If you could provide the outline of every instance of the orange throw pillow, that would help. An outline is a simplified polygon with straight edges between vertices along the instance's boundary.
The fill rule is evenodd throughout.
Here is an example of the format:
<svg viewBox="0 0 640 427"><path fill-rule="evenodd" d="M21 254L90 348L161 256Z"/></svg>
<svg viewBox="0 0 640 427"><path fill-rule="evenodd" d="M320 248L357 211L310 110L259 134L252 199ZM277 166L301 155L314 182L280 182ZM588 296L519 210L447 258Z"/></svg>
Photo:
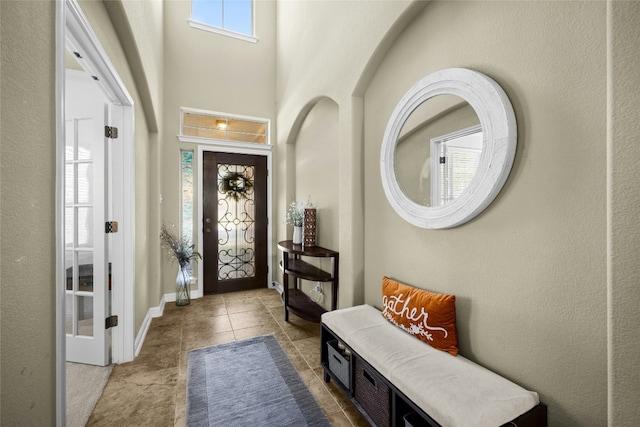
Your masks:
<svg viewBox="0 0 640 427"><path fill-rule="evenodd" d="M436 349L444 351L456 356L458 352L458 342L456 326L455 295L439 294L402 284L385 276L382 282L383 306L382 315L390 321L409 333L426 342Z"/></svg>

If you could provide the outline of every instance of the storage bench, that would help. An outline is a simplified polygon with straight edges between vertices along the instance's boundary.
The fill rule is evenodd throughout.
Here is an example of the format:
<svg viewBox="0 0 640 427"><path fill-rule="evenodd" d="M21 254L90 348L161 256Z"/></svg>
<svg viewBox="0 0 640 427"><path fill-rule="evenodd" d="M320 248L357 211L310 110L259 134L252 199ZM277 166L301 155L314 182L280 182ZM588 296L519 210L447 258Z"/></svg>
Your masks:
<svg viewBox="0 0 640 427"><path fill-rule="evenodd" d="M321 360L327 383L332 378L371 424L377 426L488 427L511 426L547 426L546 406L539 402L538 395L459 355L455 356L436 349L413 337L383 318L380 311L368 305L354 307L323 313L321 321ZM335 372L329 360L330 349L335 349L331 357L342 358L341 373ZM345 380L344 374L346 369L349 373Z"/></svg>

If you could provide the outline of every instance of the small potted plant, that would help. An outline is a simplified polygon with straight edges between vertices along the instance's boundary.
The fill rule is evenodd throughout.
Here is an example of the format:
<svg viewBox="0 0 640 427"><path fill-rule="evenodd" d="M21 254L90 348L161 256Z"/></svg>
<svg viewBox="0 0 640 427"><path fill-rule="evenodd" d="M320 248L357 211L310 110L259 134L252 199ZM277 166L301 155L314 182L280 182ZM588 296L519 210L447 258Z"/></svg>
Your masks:
<svg viewBox="0 0 640 427"><path fill-rule="evenodd" d="M176 305L181 306L190 304L190 294L189 289L191 278L191 263L202 258L201 254L195 250L195 246L187 237L183 236L179 238L174 234L163 223L160 235L162 247L166 249L170 258L177 261L179 265L179 269L176 281Z"/></svg>
<svg viewBox="0 0 640 427"><path fill-rule="evenodd" d="M294 227L293 244L301 244L302 242L303 211L302 207L299 207L299 203L293 201L289 206L286 213L285 218L285 223Z"/></svg>

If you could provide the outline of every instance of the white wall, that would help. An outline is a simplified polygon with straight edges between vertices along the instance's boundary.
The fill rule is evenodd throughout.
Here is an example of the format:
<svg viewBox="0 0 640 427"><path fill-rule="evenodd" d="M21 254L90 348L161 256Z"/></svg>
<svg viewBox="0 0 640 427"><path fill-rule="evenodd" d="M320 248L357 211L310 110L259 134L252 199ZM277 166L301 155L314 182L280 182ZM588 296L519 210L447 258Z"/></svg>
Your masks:
<svg viewBox="0 0 640 427"><path fill-rule="evenodd" d="M636 54L640 41L640 2L610 2L608 6L609 27L608 72L608 119L609 131L607 144L608 150L608 258L608 283L609 309L608 313L609 375L609 426L634 426L640 418L640 407L637 403L637 397L640 393L640 359L638 355L640 348L640 336L637 332L637 326L640 322L640 265L637 261L640 250L640 226L638 222L640 215L640 187L638 183L638 160L640 156L640 145L637 138L640 133L640 93L637 89L640 85L640 56Z"/></svg>
<svg viewBox="0 0 640 427"><path fill-rule="evenodd" d="M626 333L627 319L636 317L628 311L638 295L629 286L639 275L627 264L638 235L627 220L630 207L621 193L614 258L608 247L607 206L613 196L607 189L607 107L608 26L621 45L618 54L624 57L635 39L628 35L638 14L637 4L613 2L620 14L608 14L605 2L432 2L422 10L395 2L285 2L278 4L278 150L288 150L279 161L280 191L276 203L283 213L298 173L286 167L297 154L292 148L313 104L324 96L338 104L339 184L342 191L339 216L341 264L353 269L341 276L341 302L360 303L357 252L363 253L363 302L380 303L380 275L388 274L419 287L457 294L462 354L540 393L542 400L549 405L550 425L615 425L607 413L608 404L621 418L626 413L638 415L632 400L639 382L621 378L630 369L638 368L630 361L639 344ZM435 70L454 66L468 67L488 74L501 84L514 104L519 130L518 151L513 170L503 191L485 213L466 225L450 230L420 230L401 221L385 199L379 176L379 157L382 135L392 109L405 91L418 79ZM618 67L622 79L633 73L635 61L626 60ZM364 219L362 246L358 246L356 219ZM613 109L619 122L627 119L628 108ZM632 146L623 143L612 170ZM632 175L623 173L618 182L622 193ZM620 105L630 100L619 89ZM608 291L616 304L608 311ZM405 32L395 41L399 24ZM627 126L621 124L620 133L626 137ZM362 199L364 215L357 207ZM616 365L615 375L607 363Z"/></svg>
<svg viewBox="0 0 640 427"><path fill-rule="evenodd" d="M293 148L306 116L318 100L327 97L338 105L338 182L339 187L338 202L341 209L337 212L339 229L337 245L331 249L340 251L340 273L339 306L346 307L363 300L363 205L362 192L364 187L362 172L362 119L363 115L362 92L358 87L370 77L366 69L379 60L377 49L391 42L399 30L398 25L408 22L415 13L425 7L428 2L384 1L314 2L285 1L277 3L277 67L276 96L278 108L276 183L278 190L274 204L277 218L282 218L295 187L296 174L290 163L295 156ZM276 230L276 241L287 238L287 228L281 225Z"/></svg>
<svg viewBox="0 0 640 427"><path fill-rule="evenodd" d="M164 70L164 1L160 0L137 1L119 0L112 0L103 3L117 33L122 42L122 46L140 94L140 101L143 106L148 127L153 132L157 132L161 129L163 88L164 82L163 74Z"/></svg>
<svg viewBox="0 0 640 427"><path fill-rule="evenodd" d="M434 2L425 9L397 40L381 63L365 95L365 182L369 183L365 196L365 302L381 306L380 278L385 275L421 288L456 295L460 353L540 394L541 400L549 405L550 425L602 425L607 423L606 272L606 6L602 3ZM518 125L518 145L515 163L505 187L485 212L471 222L450 230L423 230L405 223L391 208L382 190L379 168L381 142L386 123L397 102L414 82L434 71L451 67L466 67L485 73L501 84L513 104Z"/></svg>
<svg viewBox="0 0 640 427"><path fill-rule="evenodd" d="M2 425L52 425L55 419L55 338L56 312L54 279L55 275L55 178L56 174L55 115L55 64L54 60L55 40L54 34L55 8L53 2L2 2L0 4L0 90L1 94L0 127L0 293L0 378L0 411Z"/></svg>
<svg viewBox="0 0 640 427"><path fill-rule="evenodd" d="M291 196L286 196L289 202L294 200L305 203L309 201L316 206L317 227L316 245L334 250L338 247L340 226L338 213L340 212L339 197L341 190L338 179L340 159L338 153L338 107L336 103L326 97L315 104L306 117L297 136L294 149L295 155L287 169L295 171L294 192ZM308 262L327 271L332 271L331 261L323 259L307 259ZM331 308L331 288L330 284L323 285L324 298L321 304L326 308ZM314 287L315 283L302 281L302 290L307 293ZM289 226L287 238L291 238L293 227ZM318 299L318 295L310 294L313 298Z"/></svg>

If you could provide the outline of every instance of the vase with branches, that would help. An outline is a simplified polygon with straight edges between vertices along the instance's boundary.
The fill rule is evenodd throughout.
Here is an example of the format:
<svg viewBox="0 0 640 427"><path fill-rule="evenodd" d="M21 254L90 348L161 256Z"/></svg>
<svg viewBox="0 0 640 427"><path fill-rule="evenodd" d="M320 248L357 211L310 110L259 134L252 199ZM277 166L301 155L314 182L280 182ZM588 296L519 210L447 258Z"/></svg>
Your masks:
<svg viewBox="0 0 640 427"><path fill-rule="evenodd" d="M178 237L167 226L162 224L160 236L162 247L166 250L170 259L177 261L179 268L178 275L176 281L176 305L181 306L190 304L190 295L189 288L191 280L191 264L202 258L201 254L195 250L195 245L186 236Z"/></svg>

